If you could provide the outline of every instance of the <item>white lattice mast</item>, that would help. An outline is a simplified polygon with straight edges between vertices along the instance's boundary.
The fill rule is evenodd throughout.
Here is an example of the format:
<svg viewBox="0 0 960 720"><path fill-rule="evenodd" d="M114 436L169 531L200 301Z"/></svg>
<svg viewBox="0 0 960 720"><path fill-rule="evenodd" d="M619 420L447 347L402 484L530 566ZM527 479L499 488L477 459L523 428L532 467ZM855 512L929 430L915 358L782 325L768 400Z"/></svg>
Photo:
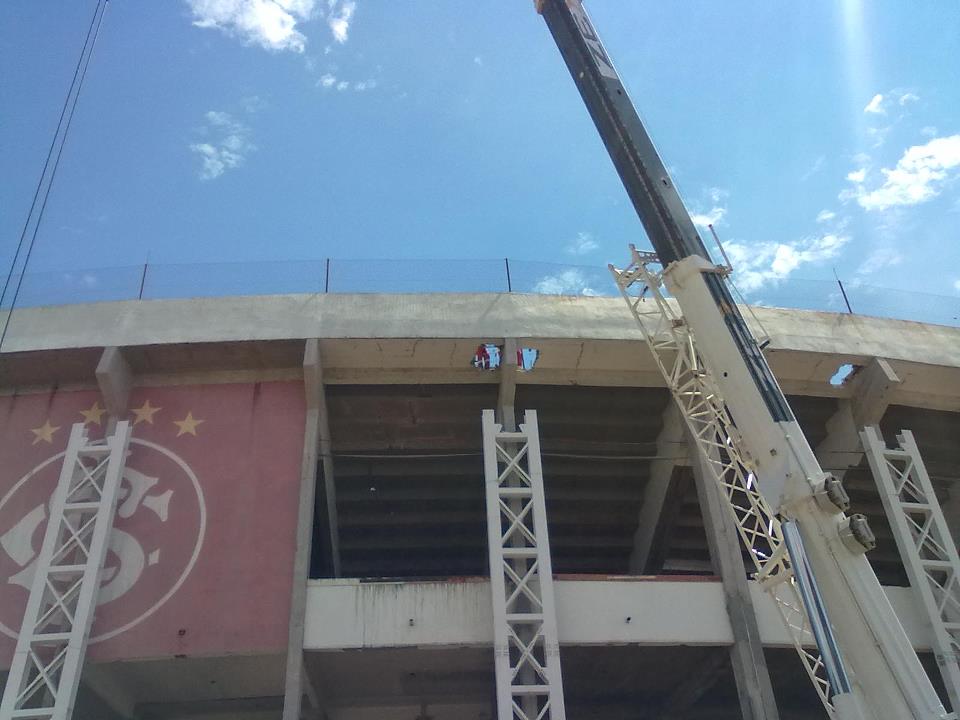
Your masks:
<svg viewBox="0 0 960 720"><path fill-rule="evenodd" d="M752 561L756 575L762 586L775 600L782 620L817 692L828 711L833 714L831 682L824 663L816 649L815 637L795 582L780 521L759 492L754 478L745 465L735 442L736 431L723 400L698 356L693 336L672 305L662 295L659 289L660 278L649 271L646 263L657 263L655 254L636 254L639 261L624 271L614 271L615 278L646 340L702 456L706 459L705 468L717 484L727 508L732 513L740 538ZM629 295L635 284L646 289L637 296ZM651 296L648 302L643 295L648 290Z"/></svg>
<svg viewBox="0 0 960 720"><path fill-rule="evenodd" d="M912 588L924 609L933 640L938 665L955 714L960 708L960 557L913 435L909 430L903 430L896 436L900 447L888 448L877 427L866 427L859 433Z"/></svg>
<svg viewBox="0 0 960 720"><path fill-rule="evenodd" d="M129 422L117 422L114 433L103 440L89 441L83 424L73 424L58 482L49 506L48 522L10 672L0 708L0 720L23 718L69 720L72 714L99 589L100 574L106 554L109 534L112 527L130 433Z"/></svg>
<svg viewBox="0 0 960 720"><path fill-rule="evenodd" d="M507 432L496 422L493 410L484 410L482 416L485 480L494 631L494 646L498 720L565 720L565 715L556 620L552 568L550 555L537 419L535 411L527 410L517 432Z"/></svg>
<svg viewBox="0 0 960 720"><path fill-rule="evenodd" d="M911 718L947 717L863 554L874 542L864 517L846 515L848 500L839 482L819 470L796 422L765 429L751 413L751 405L736 397L741 414L735 422L721 388L750 387L741 367L724 346L722 318L709 325L681 314L678 304L663 295L664 280L707 314L713 307L711 297L700 295L702 284L695 274L726 272L695 257L664 268L655 254L632 250L632 261L624 271L610 267L696 443L736 523L742 541L754 565L756 579L775 600L783 622L829 715L836 718L887 717L878 708L905 699L917 709ZM771 489L753 468L769 466L788 461L784 491L776 510L770 502ZM770 440L771 456L765 460L750 452ZM704 348L692 324L720 346ZM859 660L853 674L844 662L849 656ZM770 437L743 436L744 426ZM709 352L714 366L708 366L700 352ZM785 443L774 434L785 429ZM873 706L871 716L863 712L868 704Z"/></svg>

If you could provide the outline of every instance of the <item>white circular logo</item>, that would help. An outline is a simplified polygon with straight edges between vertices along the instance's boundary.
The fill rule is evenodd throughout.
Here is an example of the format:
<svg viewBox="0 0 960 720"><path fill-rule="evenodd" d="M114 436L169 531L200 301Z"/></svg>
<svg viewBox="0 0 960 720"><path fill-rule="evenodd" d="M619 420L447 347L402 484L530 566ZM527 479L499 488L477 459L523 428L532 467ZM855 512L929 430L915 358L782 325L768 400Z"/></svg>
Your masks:
<svg viewBox="0 0 960 720"><path fill-rule="evenodd" d="M193 471L177 454L153 442L132 437L121 481L120 493L100 583L98 602L89 643L109 639L143 622L176 593L191 572L202 546L206 524L206 509L201 487ZM49 515L49 502L58 483L64 451L45 460L19 480L0 500L0 632L15 638L21 625Z"/></svg>

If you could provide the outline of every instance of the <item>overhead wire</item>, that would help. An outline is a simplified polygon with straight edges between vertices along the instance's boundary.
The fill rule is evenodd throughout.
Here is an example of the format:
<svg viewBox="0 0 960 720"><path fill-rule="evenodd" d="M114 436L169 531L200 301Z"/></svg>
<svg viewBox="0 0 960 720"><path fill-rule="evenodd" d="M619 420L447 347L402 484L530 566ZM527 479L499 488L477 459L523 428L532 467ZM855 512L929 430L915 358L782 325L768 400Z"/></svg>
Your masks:
<svg viewBox="0 0 960 720"><path fill-rule="evenodd" d="M98 0L94 11L57 124L20 236L0 297L0 308L2 306L18 263L32 220L33 228L16 286L9 305L0 334L0 351L3 345L36 241L39 229L61 158L90 62L100 31L109 0ZM43 197L34 221L34 215L42 191ZM49 164L55 153L52 169ZM50 169L49 178L46 172Z"/></svg>

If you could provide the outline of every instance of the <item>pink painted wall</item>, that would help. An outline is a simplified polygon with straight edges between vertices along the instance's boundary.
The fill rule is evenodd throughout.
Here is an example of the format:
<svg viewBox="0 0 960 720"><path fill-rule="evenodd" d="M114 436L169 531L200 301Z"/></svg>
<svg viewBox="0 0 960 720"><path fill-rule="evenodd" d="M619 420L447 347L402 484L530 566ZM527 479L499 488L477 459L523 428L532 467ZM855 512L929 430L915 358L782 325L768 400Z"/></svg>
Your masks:
<svg viewBox="0 0 960 720"><path fill-rule="evenodd" d="M131 398L133 434L89 647L89 657L101 660L283 651L286 642L304 425L304 401L301 383L271 383L180 386L135 389ZM48 501L57 481L71 424L86 421L91 437L102 435L107 415L99 415L98 393L85 391L0 397L0 667L8 667L26 603L33 563L43 538Z"/></svg>

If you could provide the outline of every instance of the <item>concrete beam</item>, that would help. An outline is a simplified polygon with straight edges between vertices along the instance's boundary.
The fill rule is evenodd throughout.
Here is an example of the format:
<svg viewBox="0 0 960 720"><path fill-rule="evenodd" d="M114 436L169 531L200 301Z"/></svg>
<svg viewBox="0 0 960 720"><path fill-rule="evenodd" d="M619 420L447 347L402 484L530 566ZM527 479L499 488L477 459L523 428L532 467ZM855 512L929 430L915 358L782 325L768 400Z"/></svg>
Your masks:
<svg viewBox="0 0 960 720"><path fill-rule="evenodd" d="M110 417L117 419L125 417L128 411L128 400L133 378L133 374L129 364L124 357L120 348L115 346L111 346L104 349L95 371L96 378L105 407Z"/></svg>
<svg viewBox="0 0 960 720"><path fill-rule="evenodd" d="M852 413L855 424L859 427L878 423L883 416L892 399L893 392L902 382L887 360L881 358L874 358L858 373L859 377L853 393L850 398Z"/></svg>
<svg viewBox="0 0 960 720"><path fill-rule="evenodd" d="M489 581L485 578L463 578L456 581L364 582L357 580L311 580L308 585L305 647L308 651L398 647L438 647L443 646L490 647L493 642L493 624ZM563 645L637 644L642 645L734 645L734 636L721 582L698 579L672 580L619 577L606 580L565 579L561 575L555 582L559 642ZM900 621L917 650L930 650L931 640L924 613L909 587L888 587L884 589ZM793 648L791 636L786 632L774 600L753 581L747 581L760 635L764 647Z"/></svg>
<svg viewBox="0 0 960 720"><path fill-rule="evenodd" d="M889 362L881 358L873 358L854 376L851 397L838 400L837 409L826 423L827 435L814 451L823 469L841 480L847 470L858 465L864 457L858 432L862 427L879 424L901 381Z"/></svg>
<svg viewBox="0 0 960 720"><path fill-rule="evenodd" d="M483 338L488 337L604 339L638 340L637 326L619 298L564 297L517 294L421 294L391 295L334 293L116 302L17 309L4 345L5 354L40 349L100 346L303 338ZM960 328L851 315L759 307L752 310L771 338L771 349L846 355L855 363L876 356L960 368Z"/></svg>
<svg viewBox="0 0 960 720"><path fill-rule="evenodd" d="M650 472L639 514L637 529L634 536L634 547L629 560L629 571L633 574L643 574L648 571L653 554L666 531L666 522L670 519L664 511L670 495L674 470L677 466L689 464L689 454L684 432L685 425L676 403L671 398L663 414L662 428L657 441L656 459L651 461Z"/></svg>
<svg viewBox="0 0 960 720"><path fill-rule="evenodd" d="M746 720L776 720L779 716L774 694L767 667L758 623L741 553L741 543L735 523L704 461L697 452L690 437L691 453L696 453L693 469L711 559L722 581L725 603L733 638L729 656L738 692L742 716Z"/></svg>

